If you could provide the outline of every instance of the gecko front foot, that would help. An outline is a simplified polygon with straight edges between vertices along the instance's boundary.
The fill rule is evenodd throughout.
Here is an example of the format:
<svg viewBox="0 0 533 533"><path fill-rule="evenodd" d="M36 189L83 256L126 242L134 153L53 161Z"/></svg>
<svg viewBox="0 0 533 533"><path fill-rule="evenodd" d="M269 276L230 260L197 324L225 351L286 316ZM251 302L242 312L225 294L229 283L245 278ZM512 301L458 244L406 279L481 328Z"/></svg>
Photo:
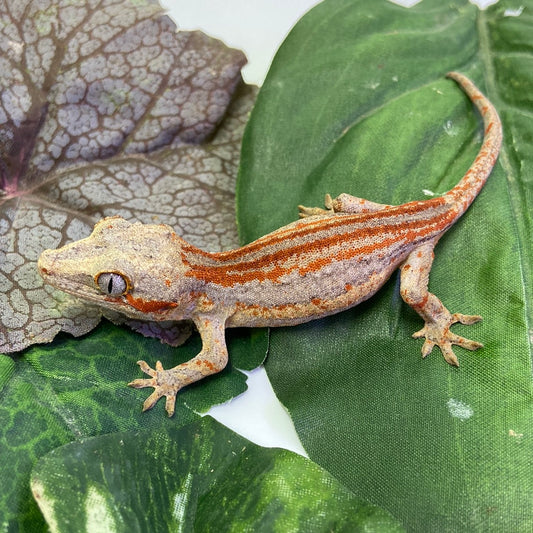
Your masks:
<svg viewBox="0 0 533 533"><path fill-rule="evenodd" d="M466 325L470 325L480 321L482 316L472 315L466 315L455 313L450 318L444 325L434 322L426 322L425 326L419 331L413 334L413 338L419 338L424 337L426 339L422 348L422 357L425 358L430 354L435 344L439 347L446 361L453 366L459 366L458 360L452 349L452 345L457 345L470 350L475 350L483 346L481 343L464 338L453 333L450 330L451 325L458 322Z"/></svg>
<svg viewBox="0 0 533 533"><path fill-rule="evenodd" d="M152 379L136 379L128 384L129 387L138 388L153 387L155 390L145 401L143 405L143 411L151 409L161 397L166 396L166 410L169 417L174 414L176 397L177 393L184 385L177 374L171 370L164 370L160 361L157 361L155 370L150 367L146 362L141 360L138 363L142 371L150 376Z"/></svg>

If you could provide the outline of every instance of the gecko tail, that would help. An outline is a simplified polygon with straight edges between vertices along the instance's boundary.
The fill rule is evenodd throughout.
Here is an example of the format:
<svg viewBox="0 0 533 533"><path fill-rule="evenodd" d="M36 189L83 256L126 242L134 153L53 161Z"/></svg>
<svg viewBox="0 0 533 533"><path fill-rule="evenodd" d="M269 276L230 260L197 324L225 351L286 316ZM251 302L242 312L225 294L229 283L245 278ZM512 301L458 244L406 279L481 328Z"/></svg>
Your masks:
<svg viewBox="0 0 533 533"><path fill-rule="evenodd" d="M484 185L487 180L498 157L502 141L502 127L500 118L494 106L469 78L457 72L449 72L446 76L456 82L466 94L479 111L483 120L484 130L484 139L478 155L460 182L448 192L444 196L459 208L461 214L467 209Z"/></svg>

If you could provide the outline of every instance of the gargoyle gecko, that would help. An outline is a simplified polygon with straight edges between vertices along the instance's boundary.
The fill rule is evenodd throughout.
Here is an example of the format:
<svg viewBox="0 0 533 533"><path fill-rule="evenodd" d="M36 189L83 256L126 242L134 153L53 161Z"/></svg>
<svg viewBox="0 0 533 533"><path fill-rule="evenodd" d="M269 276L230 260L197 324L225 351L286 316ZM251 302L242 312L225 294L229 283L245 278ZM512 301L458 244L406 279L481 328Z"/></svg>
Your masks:
<svg viewBox="0 0 533 533"><path fill-rule="evenodd" d="M459 73L449 73L479 109L484 123L484 139L478 156L458 184L442 196L395 206L379 204L345 194L333 199L326 195L326 209L300 207L300 219L238 249L215 253L205 252L181 239L169 226L131 223L120 217L109 217L98 222L90 236L55 250L45 250L39 258L39 270L45 281L66 292L137 319L161 321L192 319L200 334L203 346L200 353L189 361L166 371L158 361L153 369L144 361L137 362L150 379L137 379L128 384L134 388L154 387L154 392L144 401L144 410L151 408L165 395L168 415L174 414L176 393L183 387L222 370L228 362L225 334L226 327L291 326L322 317L350 308L371 297L386 281L397 267L401 272L401 296L422 318L426 325L412 337L425 337L421 355L426 358L436 344L449 364L458 366L452 344L474 351L483 345L451 333L450 326L456 322L471 325L482 317L450 313L437 297L428 291L428 280L435 244L466 210L483 187L498 157L502 135L500 119L494 107L469 79Z"/></svg>

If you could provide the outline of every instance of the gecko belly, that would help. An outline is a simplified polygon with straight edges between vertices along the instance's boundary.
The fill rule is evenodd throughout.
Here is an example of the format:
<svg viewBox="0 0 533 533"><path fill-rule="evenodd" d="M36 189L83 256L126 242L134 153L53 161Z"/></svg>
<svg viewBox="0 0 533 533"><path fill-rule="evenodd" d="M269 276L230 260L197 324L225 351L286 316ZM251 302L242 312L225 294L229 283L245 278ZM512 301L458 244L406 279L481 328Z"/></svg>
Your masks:
<svg viewBox="0 0 533 533"><path fill-rule="evenodd" d="M275 304L264 304L235 302L235 313L227 320L226 327L274 327L296 325L337 313L355 306L369 298L383 286L398 265L394 265L391 269L370 275L364 282L346 282L336 297L314 297L304 302L295 292L294 301Z"/></svg>

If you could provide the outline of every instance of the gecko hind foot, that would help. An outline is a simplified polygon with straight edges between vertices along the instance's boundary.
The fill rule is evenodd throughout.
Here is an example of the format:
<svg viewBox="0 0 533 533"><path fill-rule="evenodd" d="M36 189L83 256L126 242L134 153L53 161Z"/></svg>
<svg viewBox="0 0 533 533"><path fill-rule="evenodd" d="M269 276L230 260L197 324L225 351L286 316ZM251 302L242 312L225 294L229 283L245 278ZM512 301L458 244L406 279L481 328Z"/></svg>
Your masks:
<svg viewBox="0 0 533 533"><path fill-rule="evenodd" d="M475 315L465 315L457 313L452 315L450 320L443 327L435 323L426 323L422 329L412 335L414 339L423 337L426 339L422 347L422 357L425 358L430 354L435 346L439 347L446 361L453 366L459 366L459 362L452 348L452 345L457 345L469 350L476 350L484 346L482 343L464 338L451 332L449 329L452 324L459 323L466 325L471 325L482 320L481 316Z"/></svg>
<svg viewBox="0 0 533 533"><path fill-rule="evenodd" d="M168 370L164 370L160 361L157 361L155 370L150 367L146 362L141 360L137 362L143 372L151 376L151 379L135 379L127 385L134 388L154 387L155 391L143 402L143 412L152 408L162 396L166 396L166 405L165 407L169 417L173 416L175 409L175 404L177 392L184 386L176 379L176 374Z"/></svg>
<svg viewBox="0 0 533 533"><path fill-rule="evenodd" d="M317 207L308 207L301 205L298 206L299 214L299 218L304 218L318 215L322 216L327 215L331 215L335 214L332 197L328 193L325 196L325 209Z"/></svg>

